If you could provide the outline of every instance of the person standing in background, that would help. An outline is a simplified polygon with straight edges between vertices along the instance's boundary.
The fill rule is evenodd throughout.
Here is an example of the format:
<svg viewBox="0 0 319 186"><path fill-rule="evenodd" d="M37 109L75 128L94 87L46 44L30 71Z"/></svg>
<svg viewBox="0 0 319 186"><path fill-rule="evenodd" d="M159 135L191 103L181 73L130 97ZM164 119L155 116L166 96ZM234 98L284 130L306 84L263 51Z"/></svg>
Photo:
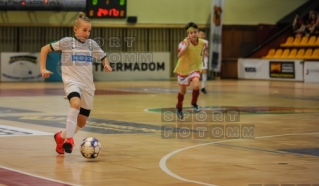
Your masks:
<svg viewBox="0 0 319 186"><path fill-rule="evenodd" d="M209 47L206 47L203 49L202 58L202 75L201 73L202 81L201 92L205 94L207 94L206 88L207 76L208 62L209 58L208 53L209 55L208 48ZM206 46L208 46L208 40L206 40L206 34L204 29L200 29L198 33L198 37L204 40L206 44Z"/></svg>

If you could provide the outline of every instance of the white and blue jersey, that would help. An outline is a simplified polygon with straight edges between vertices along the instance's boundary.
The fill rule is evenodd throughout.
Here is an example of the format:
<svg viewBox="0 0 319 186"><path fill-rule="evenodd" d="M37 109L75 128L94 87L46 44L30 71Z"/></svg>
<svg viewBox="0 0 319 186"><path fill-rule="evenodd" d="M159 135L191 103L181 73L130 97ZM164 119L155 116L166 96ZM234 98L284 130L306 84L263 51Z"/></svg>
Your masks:
<svg viewBox="0 0 319 186"><path fill-rule="evenodd" d="M93 78L92 65L93 59L99 61L103 60L107 55L93 39L87 39L84 43L75 37L65 37L60 40L52 43L51 42L50 46L53 51L62 51L61 60L62 77L64 85L67 87L72 85L76 85L80 88L84 90L96 90L93 82Z"/></svg>

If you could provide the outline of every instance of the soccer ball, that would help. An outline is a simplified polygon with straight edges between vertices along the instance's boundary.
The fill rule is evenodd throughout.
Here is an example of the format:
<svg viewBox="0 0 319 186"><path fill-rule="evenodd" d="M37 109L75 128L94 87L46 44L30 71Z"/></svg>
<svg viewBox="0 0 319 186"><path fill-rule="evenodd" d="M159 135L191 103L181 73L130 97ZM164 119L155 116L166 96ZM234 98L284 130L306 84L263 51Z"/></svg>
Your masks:
<svg viewBox="0 0 319 186"><path fill-rule="evenodd" d="M97 158L99 154L101 151L101 145L97 138L92 137L88 137L88 138L83 139L83 141L80 148L80 151L83 156L84 157L88 159L92 159Z"/></svg>

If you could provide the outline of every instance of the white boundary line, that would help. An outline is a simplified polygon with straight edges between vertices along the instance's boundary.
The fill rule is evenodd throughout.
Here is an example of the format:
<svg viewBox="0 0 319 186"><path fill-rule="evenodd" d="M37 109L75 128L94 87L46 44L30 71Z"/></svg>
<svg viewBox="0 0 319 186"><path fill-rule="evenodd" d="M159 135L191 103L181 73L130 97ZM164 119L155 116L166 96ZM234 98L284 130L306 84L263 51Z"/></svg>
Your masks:
<svg viewBox="0 0 319 186"><path fill-rule="evenodd" d="M29 176L38 178L54 182L64 184L75 186L81 186L79 185L78 185L70 183L57 180L43 177L41 176L39 176L32 174L21 171L20 171L6 167L0 165L0 169L1 168L15 172L16 172L27 175Z"/></svg>
<svg viewBox="0 0 319 186"><path fill-rule="evenodd" d="M245 139L234 139L232 140L226 140L215 142L213 142L201 144L191 146L176 150L166 155L160 160L159 165L162 170L167 174L179 180L187 182L194 183L201 185L213 186L217 186L217 185L201 182L193 180L190 180L177 175L168 169L166 165L167 160L172 156L182 151L193 148L202 146L220 143L229 142L234 141L243 140ZM255 139L271 138L276 137L289 136L302 135L306 135L319 134L319 132L314 132L316 133L298 133L286 134L276 135L266 136L256 137Z"/></svg>
<svg viewBox="0 0 319 186"><path fill-rule="evenodd" d="M28 129L19 127L15 127L6 125L1 125L0 123L0 129L4 128L3 129L11 130L15 131L12 133L17 133L15 134L9 135L11 134L5 135L0 135L0 137L4 137L21 136L32 136L49 135L53 135L53 133L44 132L36 130ZM16 134L19 132L25 132L30 134Z"/></svg>

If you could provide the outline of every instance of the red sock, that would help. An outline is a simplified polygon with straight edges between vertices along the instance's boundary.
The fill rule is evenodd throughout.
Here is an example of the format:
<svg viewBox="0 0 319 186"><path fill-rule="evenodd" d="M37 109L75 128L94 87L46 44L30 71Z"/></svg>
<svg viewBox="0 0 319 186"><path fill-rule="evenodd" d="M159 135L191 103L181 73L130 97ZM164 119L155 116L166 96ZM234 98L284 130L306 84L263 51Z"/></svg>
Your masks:
<svg viewBox="0 0 319 186"><path fill-rule="evenodd" d="M196 105L197 104L197 100L199 96L199 90L194 90L193 88L192 95L192 99L191 103L192 105Z"/></svg>
<svg viewBox="0 0 319 186"><path fill-rule="evenodd" d="M176 104L177 109L182 110L183 105L184 95L183 95L179 93L178 92L177 100L178 98L177 106Z"/></svg>

